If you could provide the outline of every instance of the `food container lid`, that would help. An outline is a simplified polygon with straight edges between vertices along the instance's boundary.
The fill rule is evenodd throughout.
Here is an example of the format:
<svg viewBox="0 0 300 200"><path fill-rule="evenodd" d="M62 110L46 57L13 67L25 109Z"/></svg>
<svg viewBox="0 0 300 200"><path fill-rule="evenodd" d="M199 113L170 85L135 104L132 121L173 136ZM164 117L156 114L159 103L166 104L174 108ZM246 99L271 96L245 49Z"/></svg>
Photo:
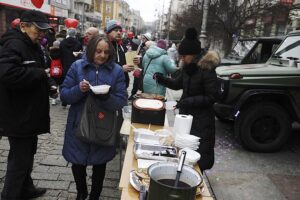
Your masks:
<svg viewBox="0 0 300 200"><path fill-rule="evenodd" d="M134 99L133 104L134 106L139 109L152 110L161 110L165 108L165 106L164 102L160 100L152 99L139 98L135 100Z"/></svg>

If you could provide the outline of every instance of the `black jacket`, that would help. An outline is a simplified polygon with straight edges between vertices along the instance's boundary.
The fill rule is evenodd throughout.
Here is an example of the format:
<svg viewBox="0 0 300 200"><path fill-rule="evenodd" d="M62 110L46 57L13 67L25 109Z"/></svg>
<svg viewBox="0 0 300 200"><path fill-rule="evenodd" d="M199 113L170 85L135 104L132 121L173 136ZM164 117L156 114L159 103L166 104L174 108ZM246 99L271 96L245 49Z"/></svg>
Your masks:
<svg viewBox="0 0 300 200"><path fill-rule="evenodd" d="M78 51L82 50L82 46L80 42L75 38L71 37L69 37L61 41L60 46L60 54L61 60L63 67L63 75L61 76L65 77L69 69L73 62L80 58L81 57L75 57L73 54L73 52L80 52Z"/></svg>
<svg viewBox="0 0 300 200"><path fill-rule="evenodd" d="M23 137L36 135L50 132L49 101L49 87L47 74L46 74L44 69L45 65L42 51L39 45L32 42L28 35L23 33L18 29L12 29L5 33L0 40L0 44L3 48L0 52L0 92L1 96L0 101L0 135L5 136L10 136Z"/></svg>
<svg viewBox="0 0 300 200"><path fill-rule="evenodd" d="M126 64L126 59L125 54L127 51L127 49L125 45L117 43L116 41L112 41L112 43L115 49L115 62L119 64L121 67ZM124 72L126 83L126 84L127 89L129 85L129 77L128 72Z"/></svg>
<svg viewBox="0 0 300 200"><path fill-rule="evenodd" d="M180 114L189 114L193 116L193 121L191 130L191 134L195 135L201 138L199 148L197 151L201 154L201 158L198 162L201 170L209 169L213 166L214 160L215 127L215 119L213 105L217 97L217 78L215 70L215 67L219 64L220 60L218 56L215 52L208 52L202 59L189 66L184 66L177 79L163 78L157 82L175 90L183 89L183 93L180 100L177 105L179 109Z"/></svg>

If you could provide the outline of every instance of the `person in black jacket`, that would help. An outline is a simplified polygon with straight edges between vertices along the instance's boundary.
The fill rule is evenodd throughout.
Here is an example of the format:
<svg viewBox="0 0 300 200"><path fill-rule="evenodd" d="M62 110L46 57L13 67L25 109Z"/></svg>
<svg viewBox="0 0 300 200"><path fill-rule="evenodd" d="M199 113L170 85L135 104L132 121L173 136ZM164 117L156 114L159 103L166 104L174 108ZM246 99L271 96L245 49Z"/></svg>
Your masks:
<svg viewBox="0 0 300 200"><path fill-rule="evenodd" d="M67 29L67 37L61 41L59 48L60 48L60 58L62 63L63 69L62 79L61 82L63 82L68 71L73 62L80 58L80 56L75 56L73 52L77 52L82 51L82 46L80 42L76 39L76 29L72 28L68 28L70 29ZM62 101L62 106L66 106L67 104L63 102Z"/></svg>
<svg viewBox="0 0 300 200"><path fill-rule="evenodd" d="M123 70L125 77L126 88L128 88L129 84L129 77L128 72L130 72L134 70L134 66L132 65L128 65L126 64L126 60L125 53L127 52L127 48L126 47L123 43L122 36L122 28L120 23L115 20L111 20L107 22L106 26L105 31L109 40L110 40L114 47L115 53L115 62L121 66ZM117 125L117 129L119 133L120 130L124 119L122 114L118 115ZM120 136L121 135L117 134L117 140L116 138L117 144L115 145L119 146L119 142ZM118 113L122 113L122 111L121 108Z"/></svg>
<svg viewBox="0 0 300 200"><path fill-rule="evenodd" d="M201 59L201 53L200 42L197 38L198 34L195 28L190 28L186 30L185 37L181 42L179 48L180 62L182 66L181 72L176 79L168 78L159 73L154 74L153 78L157 80L158 83L175 90L183 89L183 92L179 102L177 103L176 107L179 108L179 113L188 115L189 114L193 116L192 128L190 134L200 137L200 144L197 151L200 153L201 157L198 163L201 171L212 168L214 161L215 128L215 118L213 105L217 97L217 78L215 70L216 66L218 66L220 61L219 55L213 51L208 51Z"/></svg>
<svg viewBox="0 0 300 200"><path fill-rule="evenodd" d="M123 43L122 36L122 28L120 23L115 20L111 20L107 22L106 26L105 31L109 39L112 43L115 49L115 53L116 57L115 61L122 67L125 75L126 81L126 87L130 86L129 85L129 77L128 72L130 72L134 70L134 66L132 65L128 65L126 64L126 60L125 53L127 52L127 48L126 47Z"/></svg>
<svg viewBox="0 0 300 200"><path fill-rule="evenodd" d="M39 197L45 193L47 189L41 188L36 188L31 177L34 159L34 155L37 149L38 135L50 132L49 99L50 86L49 83L49 76L45 70L43 53L38 42L45 36L45 31L51 28L46 17L42 12L34 10L27 10L22 13L19 27L7 31L0 40L0 44L3 48L0 52L0 92L1 96L0 101L0 135L8 137L10 148L7 163L7 168L4 185L1 195L1 200L21 200Z"/></svg>

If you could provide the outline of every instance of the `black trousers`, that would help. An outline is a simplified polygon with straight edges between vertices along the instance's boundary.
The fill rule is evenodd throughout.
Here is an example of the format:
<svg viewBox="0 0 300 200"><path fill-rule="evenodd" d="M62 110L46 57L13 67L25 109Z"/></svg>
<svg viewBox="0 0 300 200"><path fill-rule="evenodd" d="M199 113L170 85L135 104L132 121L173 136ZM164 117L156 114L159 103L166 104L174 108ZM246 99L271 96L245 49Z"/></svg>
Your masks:
<svg viewBox="0 0 300 200"><path fill-rule="evenodd" d="M141 76L140 78L134 77L134 81L133 86L131 93L131 97L132 96L136 94L138 90L142 90L142 84L141 86L142 80Z"/></svg>
<svg viewBox="0 0 300 200"><path fill-rule="evenodd" d="M34 155L36 152L38 139L36 135L31 137L21 138L12 137L8 137L10 147L7 164L7 168L4 185L3 189L1 194L2 200L22 200L22 194L24 194L28 191L32 190L34 187L31 175L34 159Z"/></svg>
<svg viewBox="0 0 300 200"><path fill-rule="evenodd" d="M106 163L98 165L93 165L93 166L92 172L93 170L92 178L92 185L90 195L90 200L98 200L102 191L104 178L105 178L106 164ZM86 178L86 170L87 166L83 165L73 164L72 167L72 171L76 185L76 188L79 196L82 196L86 197L88 193Z"/></svg>

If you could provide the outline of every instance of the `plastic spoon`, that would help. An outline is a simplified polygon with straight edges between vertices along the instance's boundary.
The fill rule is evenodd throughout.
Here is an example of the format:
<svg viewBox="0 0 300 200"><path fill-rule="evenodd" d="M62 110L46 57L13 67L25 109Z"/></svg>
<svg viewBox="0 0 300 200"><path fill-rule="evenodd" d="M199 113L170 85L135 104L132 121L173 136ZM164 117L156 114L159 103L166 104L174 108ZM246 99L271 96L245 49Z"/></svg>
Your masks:
<svg viewBox="0 0 300 200"><path fill-rule="evenodd" d="M83 79L84 82L87 82L91 90L93 87L87 80Z"/></svg>
<svg viewBox="0 0 300 200"><path fill-rule="evenodd" d="M186 151L182 151L178 165L176 177L174 186L175 188L179 186L178 185L180 177L184 163L184 162L186 155Z"/></svg>

